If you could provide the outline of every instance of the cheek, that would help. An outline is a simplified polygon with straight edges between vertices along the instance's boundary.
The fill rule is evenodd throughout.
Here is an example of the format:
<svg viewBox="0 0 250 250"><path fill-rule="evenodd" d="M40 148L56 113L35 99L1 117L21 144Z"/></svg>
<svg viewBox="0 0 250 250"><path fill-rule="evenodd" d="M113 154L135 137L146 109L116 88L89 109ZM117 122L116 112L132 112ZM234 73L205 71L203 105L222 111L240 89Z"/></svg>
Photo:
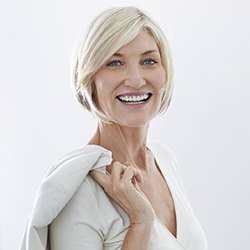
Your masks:
<svg viewBox="0 0 250 250"><path fill-rule="evenodd" d="M160 91L165 89L166 79L166 74L164 68L161 68L157 70L151 75L151 82L155 88L155 89Z"/></svg>
<svg viewBox="0 0 250 250"><path fill-rule="evenodd" d="M97 105L99 106L99 108L104 112L108 110L113 100L113 90L115 89L116 83L116 79L108 74L104 74L100 73L94 77L95 93Z"/></svg>
<svg viewBox="0 0 250 250"><path fill-rule="evenodd" d="M112 92L112 91L115 87L116 86L117 78L109 74L97 74L94 79L94 81L96 89L98 95L101 95Z"/></svg>

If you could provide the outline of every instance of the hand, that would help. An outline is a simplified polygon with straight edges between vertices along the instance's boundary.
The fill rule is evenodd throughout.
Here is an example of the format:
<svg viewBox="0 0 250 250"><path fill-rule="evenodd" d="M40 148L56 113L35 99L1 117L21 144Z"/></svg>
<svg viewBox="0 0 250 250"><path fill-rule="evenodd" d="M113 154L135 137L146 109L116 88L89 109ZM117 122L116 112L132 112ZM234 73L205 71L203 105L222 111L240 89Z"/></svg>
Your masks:
<svg viewBox="0 0 250 250"><path fill-rule="evenodd" d="M115 162L112 166L112 170L111 175L107 175L96 171L91 171L91 174L96 181L104 188L105 192L125 210L128 215L130 220L130 224L152 224L155 217L154 211L148 199L140 189L138 183L142 183L142 178L141 174L139 170L131 166L125 166L119 162Z"/></svg>

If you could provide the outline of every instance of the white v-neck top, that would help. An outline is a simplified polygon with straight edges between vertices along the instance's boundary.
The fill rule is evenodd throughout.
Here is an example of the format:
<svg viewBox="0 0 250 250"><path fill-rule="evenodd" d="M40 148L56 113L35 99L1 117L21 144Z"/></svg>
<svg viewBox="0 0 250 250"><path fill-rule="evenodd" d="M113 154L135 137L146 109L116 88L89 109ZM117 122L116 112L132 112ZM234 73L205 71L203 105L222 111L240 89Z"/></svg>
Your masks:
<svg viewBox="0 0 250 250"><path fill-rule="evenodd" d="M49 226L49 232L50 246L51 250L116 250L120 249L129 227L129 220L127 215L121 207L109 198L102 188L94 180L90 175L87 175L76 192L64 208ZM160 144L150 143L148 147L152 152L161 171L168 185L173 198L176 213L177 227L177 236L175 237L161 222L157 217L153 226L150 242L150 250L207 250L207 241L204 233L194 214L183 186L180 173L177 162L171 150Z"/></svg>

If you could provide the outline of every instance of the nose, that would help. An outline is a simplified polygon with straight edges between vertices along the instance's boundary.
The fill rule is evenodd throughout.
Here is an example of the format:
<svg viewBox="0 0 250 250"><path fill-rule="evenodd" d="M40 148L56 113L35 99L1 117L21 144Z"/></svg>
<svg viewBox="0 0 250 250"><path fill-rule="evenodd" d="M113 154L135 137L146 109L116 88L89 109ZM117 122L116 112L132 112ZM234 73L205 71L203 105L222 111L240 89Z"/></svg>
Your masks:
<svg viewBox="0 0 250 250"><path fill-rule="evenodd" d="M128 70L126 79L124 81L124 85L128 87L139 89L140 88L146 84L146 80L145 80L141 71L139 68L134 66L135 67L132 67Z"/></svg>

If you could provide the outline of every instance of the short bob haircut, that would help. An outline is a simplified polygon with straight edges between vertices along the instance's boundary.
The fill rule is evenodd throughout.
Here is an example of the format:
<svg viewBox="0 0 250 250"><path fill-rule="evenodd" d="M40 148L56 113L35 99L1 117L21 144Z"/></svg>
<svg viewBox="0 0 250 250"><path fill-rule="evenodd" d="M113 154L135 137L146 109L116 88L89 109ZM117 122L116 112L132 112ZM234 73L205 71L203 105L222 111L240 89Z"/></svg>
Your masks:
<svg viewBox="0 0 250 250"><path fill-rule="evenodd" d="M162 63L166 73L166 79L165 90L162 97L161 105L159 109L158 114L165 112L168 108L170 103L173 89L173 69L169 46L166 37L161 29L153 20L140 10L135 7L116 7L104 11L100 14L91 22L89 27L84 34L81 35L75 47L72 59L72 72L73 90L81 106L86 109L101 121L106 122L110 122L106 116L98 106L95 97L95 85L93 81L93 77L98 70L122 47L129 43L131 41L139 34L141 30L146 29L154 37L160 52Z"/></svg>

